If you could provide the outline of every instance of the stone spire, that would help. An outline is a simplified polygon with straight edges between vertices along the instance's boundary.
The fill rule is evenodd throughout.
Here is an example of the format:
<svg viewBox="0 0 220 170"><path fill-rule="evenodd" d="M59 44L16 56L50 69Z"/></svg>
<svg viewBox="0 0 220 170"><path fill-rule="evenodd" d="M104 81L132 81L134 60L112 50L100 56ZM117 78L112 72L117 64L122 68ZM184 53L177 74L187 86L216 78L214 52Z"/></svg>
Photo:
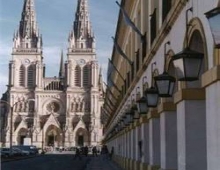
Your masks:
<svg viewBox="0 0 220 170"><path fill-rule="evenodd" d="M60 68L59 73L59 77L62 78L65 76L64 67L64 65L63 60L64 62L63 57L63 49L61 52Z"/></svg>
<svg viewBox="0 0 220 170"><path fill-rule="evenodd" d="M34 0L24 0L23 11L22 9L21 20L19 26L19 28L17 32L14 36L14 47L12 48L18 49L42 48L42 38L40 34L37 26L35 9L34 8Z"/></svg>
<svg viewBox="0 0 220 170"><path fill-rule="evenodd" d="M76 11L75 16L75 20L74 22L72 31L70 32L69 39L69 50L80 49L95 49L95 38L93 34L90 22L89 16L88 5L88 1L86 0L78 0L77 10Z"/></svg>

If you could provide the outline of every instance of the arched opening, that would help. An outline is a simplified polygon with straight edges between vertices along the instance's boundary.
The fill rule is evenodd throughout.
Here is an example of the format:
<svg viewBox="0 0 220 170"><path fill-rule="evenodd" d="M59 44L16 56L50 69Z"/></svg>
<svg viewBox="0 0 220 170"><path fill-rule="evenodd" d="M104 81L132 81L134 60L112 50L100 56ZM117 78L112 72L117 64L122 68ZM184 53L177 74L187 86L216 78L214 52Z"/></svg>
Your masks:
<svg viewBox="0 0 220 170"><path fill-rule="evenodd" d="M87 130L83 128L79 128L76 132L75 140L76 146L87 146L89 143L89 139L88 135Z"/></svg>
<svg viewBox="0 0 220 170"><path fill-rule="evenodd" d="M24 128L21 128L18 133L17 136L17 145L24 145L24 143L25 145L24 140L27 136L28 130Z"/></svg>
<svg viewBox="0 0 220 170"><path fill-rule="evenodd" d="M45 135L45 139L46 143L45 141L46 146L55 147L62 146L62 131L60 129L53 125L50 125L47 129Z"/></svg>

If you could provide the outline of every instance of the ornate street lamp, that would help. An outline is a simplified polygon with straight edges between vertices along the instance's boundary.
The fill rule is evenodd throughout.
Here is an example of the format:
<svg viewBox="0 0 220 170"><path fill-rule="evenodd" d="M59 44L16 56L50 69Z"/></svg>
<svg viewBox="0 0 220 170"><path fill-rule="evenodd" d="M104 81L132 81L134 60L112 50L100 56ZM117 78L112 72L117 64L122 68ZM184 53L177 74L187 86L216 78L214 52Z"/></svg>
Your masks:
<svg viewBox="0 0 220 170"><path fill-rule="evenodd" d="M146 98L144 96L142 97L138 100L137 101L137 107L138 113L143 114L141 115L146 114L147 114L148 111L147 102Z"/></svg>
<svg viewBox="0 0 220 170"><path fill-rule="evenodd" d="M137 107L137 111L140 115L147 114L148 110L147 103L145 96L144 95L141 97L136 99ZM142 89L143 93L145 91L147 87L146 88L147 83L143 81L148 77L144 76L142 79Z"/></svg>
<svg viewBox="0 0 220 170"><path fill-rule="evenodd" d="M166 55L166 47L167 43L169 46L170 44L169 40L168 42L164 44L164 69L163 73L159 75L154 77L155 83L158 90L158 93L159 97L172 97L173 92L174 88L175 82L176 81L174 77L168 74L166 70L166 63L167 65L166 60L167 56Z"/></svg>
<svg viewBox="0 0 220 170"><path fill-rule="evenodd" d="M139 115L138 109L137 102L136 104L134 97L133 99L134 93L131 98L131 102L132 100L131 104L130 113L132 117L132 121L133 119L132 124L134 120L138 120L140 117L140 113ZM141 87L137 87L136 90L136 99L137 101L140 97L140 91L138 91L140 88Z"/></svg>
<svg viewBox="0 0 220 170"><path fill-rule="evenodd" d="M147 103L147 107L157 107L158 99L159 97L157 88L153 87L153 82L152 85L149 89L148 87L144 92L144 95L146 99ZM156 65L156 62L155 62L151 64L151 69L152 79L152 83L153 81L153 65Z"/></svg>
<svg viewBox="0 0 220 170"><path fill-rule="evenodd" d="M130 126L129 125L131 121L131 116L130 112L125 112L124 116L123 117L124 121L124 125L126 126Z"/></svg>
<svg viewBox="0 0 220 170"><path fill-rule="evenodd" d="M176 76L179 81L193 81L198 80L200 72L202 66L202 62L204 57L204 54L190 49L190 48L188 44L188 30L190 25L188 23L188 12L193 10L191 6L186 12L186 43L187 45L184 50L176 54L172 57L172 61L174 65L176 73Z"/></svg>
<svg viewBox="0 0 220 170"><path fill-rule="evenodd" d="M122 117L121 120L119 122L119 129L120 131L123 130L124 126L124 121Z"/></svg>

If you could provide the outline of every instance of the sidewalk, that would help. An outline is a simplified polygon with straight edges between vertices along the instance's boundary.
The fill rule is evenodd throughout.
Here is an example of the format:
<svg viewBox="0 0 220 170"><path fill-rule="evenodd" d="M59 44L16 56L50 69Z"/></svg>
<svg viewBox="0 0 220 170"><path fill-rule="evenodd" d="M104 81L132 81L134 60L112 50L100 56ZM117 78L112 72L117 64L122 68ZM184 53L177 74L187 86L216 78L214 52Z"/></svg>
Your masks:
<svg viewBox="0 0 220 170"><path fill-rule="evenodd" d="M103 159L103 157L99 156L97 157L91 157L91 159L90 161L87 165L86 170L124 170L122 169L115 163L109 159Z"/></svg>

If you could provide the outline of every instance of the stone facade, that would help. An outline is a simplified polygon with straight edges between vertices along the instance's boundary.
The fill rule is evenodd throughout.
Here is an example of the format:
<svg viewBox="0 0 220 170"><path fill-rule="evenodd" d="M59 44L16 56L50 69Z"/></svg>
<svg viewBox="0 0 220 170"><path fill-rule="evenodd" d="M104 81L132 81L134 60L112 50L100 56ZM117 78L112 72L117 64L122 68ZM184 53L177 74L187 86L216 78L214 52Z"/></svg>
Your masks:
<svg viewBox="0 0 220 170"><path fill-rule="evenodd" d="M19 28L13 39L12 59L9 65L9 84L7 94L7 101L3 103L12 108L12 117L8 114L4 129L5 145L9 147L12 136L12 145L18 145L23 144L25 138L31 138L31 144L41 147L52 146L64 146L68 147L73 146L99 145L102 139L102 125L100 119L100 109L103 103L103 98L104 94L103 87L102 76L100 72L95 51L95 38L91 29L91 25L89 19L88 4L87 0L79 0L76 12L76 17L68 39L69 45L67 53L67 60L64 64L64 57L62 51L60 61L59 76L55 77L45 77L45 65L43 62L43 51L42 36L40 35L36 20L34 5L34 0L25 0Z"/></svg>
<svg viewBox="0 0 220 170"><path fill-rule="evenodd" d="M131 1L123 0L119 3L123 9L120 12L115 36L115 40L121 48L125 56L114 47L111 60L117 69L111 76L112 81L116 84L119 90L109 84L106 95L111 99L110 92L117 97L117 101L111 109L108 108L108 99L104 104L103 112L104 132L104 142L110 148L115 148L114 158L124 169L129 170L198 170L213 170L220 169L220 128L219 119L220 107L219 103L220 99L220 47L219 43L220 5L220 0L129 0ZM146 93L150 94L145 84L156 88L154 77L160 75L165 71L176 79L173 95L169 97L160 96L158 102L154 107L148 105L148 109L144 112L140 112L140 118L135 119L134 115L138 112L134 107L133 100L139 100L140 96L146 97ZM177 66L173 61L186 48L196 51L197 56L203 56L203 59L200 71L196 80L181 80L178 78L181 68L181 63ZM189 66L193 61L185 64L187 72L196 73L196 66L189 68ZM133 23L124 20L123 10L127 12L127 15ZM131 114L133 117L132 121L128 119ZM145 101L147 106L148 97ZM191 53L189 58L192 59Z"/></svg>

